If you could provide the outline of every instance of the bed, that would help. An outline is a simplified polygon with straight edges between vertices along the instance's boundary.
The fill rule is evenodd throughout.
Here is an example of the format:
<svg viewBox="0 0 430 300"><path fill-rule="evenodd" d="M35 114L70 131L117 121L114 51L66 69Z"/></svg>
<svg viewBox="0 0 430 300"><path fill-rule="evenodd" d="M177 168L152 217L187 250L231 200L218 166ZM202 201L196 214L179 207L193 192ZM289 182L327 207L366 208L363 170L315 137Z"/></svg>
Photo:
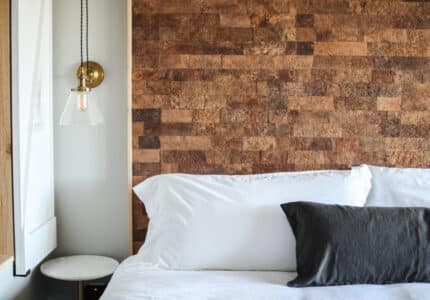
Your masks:
<svg viewBox="0 0 430 300"><path fill-rule="evenodd" d="M430 283L416 283L339 285L301 288L286 286L297 275L296 271L296 243L285 217L280 211L279 203L301 199L313 199L319 202L358 206L402 206L429 207L428 196L430 192L430 169L409 169L360 166L348 171L329 170L325 171L292 172L237 176L172 174L155 176L134 187L134 192L144 203L151 220L146 241L137 254L126 259L115 272L101 300L171 300L180 299L193 300L260 299L275 300L279 299L298 300L346 300L365 299L386 300L430 299ZM393 259L391 264L383 264L377 275L400 267L399 260ZM335 268L335 272L350 274L355 266L348 264L341 270ZM310 248L310 256L318 256L315 248ZM378 252L370 251L372 257L379 259ZM417 251L413 246L407 254ZM398 228L397 218L392 218L395 223ZM420 265L427 265L425 258ZM348 235L348 244L352 240Z"/></svg>
<svg viewBox="0 0 430 300"><path fill-rule="evenodd" d="M119 266L101 300L225 300L229 299L242 300L266 300L349 300L364 299L374 300L419 300L430 299L430 284L424 283L417 283L382 285L358 285L325 287L291 288L286 286L286 282L294 278L296 274L292 272L224 271L168 271L149 267L136 256L132 256L127 259Z"/></svg>

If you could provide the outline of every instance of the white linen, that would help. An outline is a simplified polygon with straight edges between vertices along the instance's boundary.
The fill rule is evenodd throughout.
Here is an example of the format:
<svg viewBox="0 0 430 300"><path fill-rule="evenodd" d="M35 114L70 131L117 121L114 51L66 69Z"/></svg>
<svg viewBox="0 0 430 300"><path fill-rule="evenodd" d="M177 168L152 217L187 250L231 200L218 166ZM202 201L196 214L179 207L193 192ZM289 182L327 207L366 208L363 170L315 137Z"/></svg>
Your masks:
<svg viewBox="0 0 430 300"><path fill-rule="evenodd" d="M372 175L372 186L366 205L369 206L401 206L399 207L409 206L430 207L430 169L410 168L393 168L365 165L362 167L368 167Z"/></svg>
<svg viewBox="0 0 430 300"><path fill-rule="evenodd" d="M168 269L187 270L217 269L222 270L271 270L294 271L296 266L295 239L291 228L279 204L295 201L307 201L358 206L364 206L370 187L370 171L366 168L355 168L351 171L339 171L335 170L279 173L235 176L221 175L201 175L171 174L154 176L137 185L134 190L138 197L144 202L150 221L149 227L145 243L138 253L143 262L151 263L155 266Z"/></svg>
<svg viewBox="0 0 430 300"><path fill-rule="evenodd" d="M430 284L424 283L416 283L385 285L356 285L325 287L291 288L286 286L286 282L294 278L296 274L288 272L200 271L173 271L148 268L137 256L126 259L118 268L107 288L100 300L413 300L422 300L430 298Z"/></svg>

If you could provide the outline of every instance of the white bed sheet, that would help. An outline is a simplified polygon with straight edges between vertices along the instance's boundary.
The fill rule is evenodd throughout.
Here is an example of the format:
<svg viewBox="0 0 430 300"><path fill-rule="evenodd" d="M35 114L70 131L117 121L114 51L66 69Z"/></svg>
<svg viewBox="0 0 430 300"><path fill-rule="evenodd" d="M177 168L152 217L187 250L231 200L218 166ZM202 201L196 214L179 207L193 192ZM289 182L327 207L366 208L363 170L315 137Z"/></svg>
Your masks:
<svg viewBox="0 0 430 300"><path fill-rule="evenodd" d="M251 272L235 271L170 271L153 268L143 263L139 257L133 256L124 261L117 269L101 300L218 300L300 300L421 300L430 299L430 284L424 283L417 283L382 285L358 285L327 287L289 288L284 284L296 276L293 272L267 272L255 271Z"/></svg>

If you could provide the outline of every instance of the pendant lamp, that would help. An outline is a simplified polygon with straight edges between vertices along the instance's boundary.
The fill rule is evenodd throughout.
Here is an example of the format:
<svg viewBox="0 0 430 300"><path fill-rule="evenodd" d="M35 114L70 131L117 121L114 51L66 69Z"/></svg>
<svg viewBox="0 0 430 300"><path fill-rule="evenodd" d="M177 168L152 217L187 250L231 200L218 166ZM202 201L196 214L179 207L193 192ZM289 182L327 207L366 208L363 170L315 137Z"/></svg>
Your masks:
<svg viewBox="0 0 430 300"><path fill-rule="evenodd" d="M59 123L62 126L94 126L103 124L104 120L99 108L93 98L91 90L101 84L104 78L104 71L101 65L93 61L89 61L88 54L88 0L80 0L80 64L76 72L76 74L78 81L77 87L71 89L64 109L61 115ZM84 61L83 45L84 29L84 5L85 7L85 36L86 60Z"/></svg>

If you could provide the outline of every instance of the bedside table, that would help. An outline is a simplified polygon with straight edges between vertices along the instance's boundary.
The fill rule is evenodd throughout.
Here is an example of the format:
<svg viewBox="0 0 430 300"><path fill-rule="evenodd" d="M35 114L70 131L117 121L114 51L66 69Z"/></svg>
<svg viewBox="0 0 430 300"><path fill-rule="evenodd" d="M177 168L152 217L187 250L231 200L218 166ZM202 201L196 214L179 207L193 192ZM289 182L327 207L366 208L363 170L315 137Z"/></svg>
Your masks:
<svg viewBox="0 0 430 300"><path fill-rule="evenodd" d="M78 282L78 299L83 300L83 282L85 281L98 279L112 275L119 264L118 261L108 257L88 255L79 255L77 256L61 257L44 262L40 267L41 273L48 277L59 280L68 281L74 281Z"/></svg>

